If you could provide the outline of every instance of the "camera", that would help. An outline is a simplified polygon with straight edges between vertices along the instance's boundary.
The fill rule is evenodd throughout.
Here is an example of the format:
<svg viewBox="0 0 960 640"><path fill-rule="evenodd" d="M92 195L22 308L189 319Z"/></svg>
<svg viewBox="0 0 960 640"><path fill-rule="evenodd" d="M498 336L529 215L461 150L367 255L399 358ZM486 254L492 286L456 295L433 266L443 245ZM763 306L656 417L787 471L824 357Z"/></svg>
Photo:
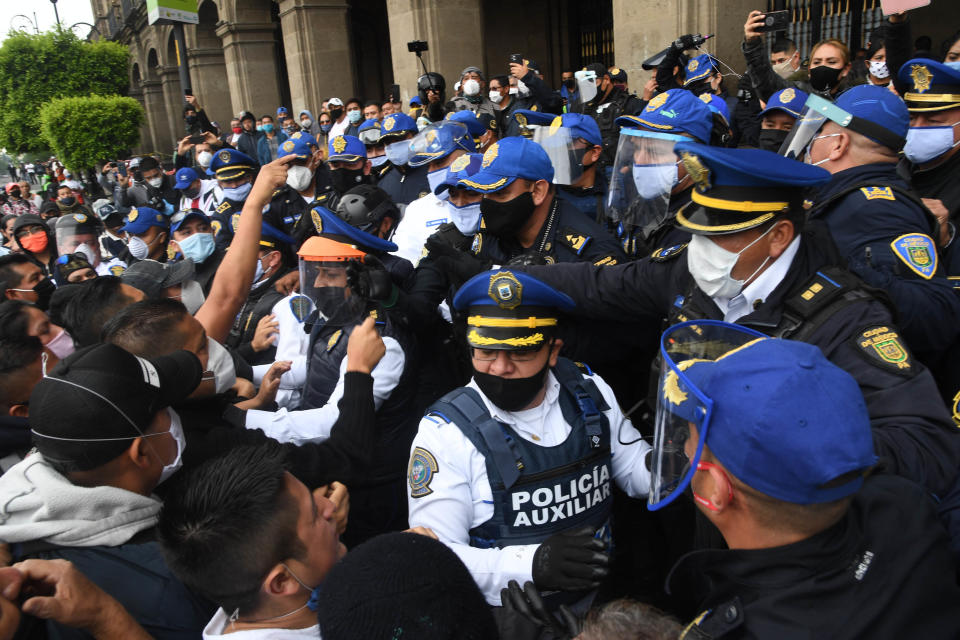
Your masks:
<svg viewBox="0 0 960 640"><path fill-rule="evenodd" d="M409 52L418 54L428 50L428 43L425 41L418 41L414 40L407 43L407 47Z"/></svg>

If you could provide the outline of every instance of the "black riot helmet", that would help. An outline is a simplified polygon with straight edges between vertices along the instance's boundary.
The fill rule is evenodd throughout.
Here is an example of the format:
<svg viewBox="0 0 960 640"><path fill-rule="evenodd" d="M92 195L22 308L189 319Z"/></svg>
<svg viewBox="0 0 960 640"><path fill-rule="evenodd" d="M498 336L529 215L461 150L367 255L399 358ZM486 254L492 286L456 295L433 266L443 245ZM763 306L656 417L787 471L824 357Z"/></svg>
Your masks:
<svg viewBox="0 0 960 640"><path fill-rule="evenodd" d="M400 218L400 212L397 206L386 192L380 188L372 185L363 184L352 188L341 196L335 211L336 215L352 226L371 234L379 237L382 223L385 217L391 217L393 221L385 237L387 240L391 237Z"/></svg>
<svg viewBox="0 0 960 640"><path fill-rule="evenodd" d="M442 75L436 72L429 72L422 75L418 78L418 93L425 110L428 106L429 102L426 93L427 89L433 89L439 91L440 97L439 101L441 105L446 102L445 95L445 81Z"/></svg>

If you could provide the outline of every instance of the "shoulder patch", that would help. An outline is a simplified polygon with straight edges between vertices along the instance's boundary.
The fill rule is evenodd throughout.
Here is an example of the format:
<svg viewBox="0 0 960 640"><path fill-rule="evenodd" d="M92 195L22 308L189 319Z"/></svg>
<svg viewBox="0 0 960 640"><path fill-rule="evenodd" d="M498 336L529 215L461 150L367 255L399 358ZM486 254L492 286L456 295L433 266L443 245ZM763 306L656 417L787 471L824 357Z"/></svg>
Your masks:
<svg viewBox="0 0 960 640"><path fill-rule="evenodd" d="M323 222L321 217L319 213L315 209L311 209L311 219L318 234L323 234Z"/></svg>
<svg viewBox="0 0 960 640"><path fill-rule="evenodd" d="M859 353L872 363L892 372L908 376L913 376L915 369L912 356L896 331L887 325L870 325L857 332L853 339Z"/></svg>
<svg viewBox="0 0 960 640"><path fill-rule="evenodd" d="M239 224L240 218L240 214L236 213L231 215L231 228L235 233Z"/></svg>
<svg viewBox="0 0 960 640"><path fill-rule="evenodd" d="M291 311L298 322L303 323L311 312L311 302L306 296L298 295L291 298L289 302Z"/></svg>
<svg viewBox="0 0 960 640"><path fill-rule="evenodd" d="M120 276L124 272L125 268L121 265L114 265L109 268L110 273L114 276Z"/></svg>
<svg viewBox="0 0 960 640"><path fill-rule="evenodd" d="M211 220L211 228L215 236L219 234L222 228L221 222L217 220Z"/></svg>
<svg viewBox="0 0 960 640"><path fill-rule="evenodd" d="M216 208L215 213L223 213L231 208L231 204L227 201L225 201L222 203Z"/></svg>
<svg viewBox="0 0 960 640"><path fill-rule="evenodd" d="M960 427L960 391L953 397L951 406L952 416L954 422L956 426Z"/></svg>
<svg viewBox="0 0 960 640"><path fill-rule="evenodd" d="M343 330L338 328L329 338L327 342L327 347L326 351L329 352L338 344L343 335Z"/></svg>
<svg viewBox="0 0 960 640"><path fill-rule="evenodd" d="M658 262L665 262L674 258L682 253L687 246L687 242L669 247L663 247L656 250L651 254L651 260Z"/></svg>
<svg viewBox="0 0 960 640"><path fill-rule="evenodd" d="M867 200L881 199L895 201L896 199L892 189L888 186L886 187L875 186L871 187L864 187L860 189Z"/></svg>
<svg viewBox="0 0 960 640"><path fill-rule="evenodd" d="M481 250L483 241L481 233L477 233L474 237L471 248L471 252L475 255L479 255Z"/></svg>
<svg viewBox="0 0 960 640"><path fill-rule="evenodd" d="M559 239L561 243L573 251L579 256L586 249L593 237L581 234L575 229L571 227L565 227L560 232Z"/></svg>
<svg viewBox="0 0 960 640"><path fill-rule="evenodd" d="M408 470L408 483L410 487L410 494L412 498L419 498L429 495L434 492L429 487L434 475L438 472L438 465L435 457L432 453L425 449L420 447L415 447L410 460Z"/></svg>
<svg viewBox="0 0 960 640"><path fill-rule="evenodd" d="M915 273L925 279L931 279L937 270L938 255L934 241L928 235L917 233L910 233L898 237L891 243L891 247L898 258L903 262Z"/></svg>

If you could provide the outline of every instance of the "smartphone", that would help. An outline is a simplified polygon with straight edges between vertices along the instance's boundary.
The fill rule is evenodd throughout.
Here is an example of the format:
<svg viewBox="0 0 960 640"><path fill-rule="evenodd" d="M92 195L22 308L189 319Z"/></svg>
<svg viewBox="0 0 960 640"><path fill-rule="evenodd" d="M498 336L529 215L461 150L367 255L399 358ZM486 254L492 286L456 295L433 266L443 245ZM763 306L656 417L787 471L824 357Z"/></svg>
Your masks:
<svg viewBox="0 0 960 640"><path fill-rule="evenodd" d="M775 11L767 12L764 16L764 24L757 30L763 32L773 32L786 30L790 23L790 10L783 10L781 11Z"/></svg>
<svg viewBox="0 0 960 640"><path fill-rule="evenodd" d="M205 136L202 134L198 134L196 135L191 135L189 138L189 142L192 144L199 144L205 142Z"/></svg>
<svg viewBox="0 0 960 640"><path fill-rule="evenodd" d="M192 89L188 89L184 90L184 95L187 96L193 96Z"/></svg>
<svg viewBox="0 0 960 640"><path fill-rule="evenodd" d="M118 163L118 171L119 175L126 177L127 175L127 167L126 162L122 162Z"/></svg>
<svg viewBox="0 0 960 640"><path fill-rule="evenodd" d="M388 97L392 102L398 102L401 100L400 95L400 89L399 84L393 84L389 86Z"/></svg>
<svg viewBox="0 0 960 640"><path fill-rule="evenodd" d="M520 65L524 64L524 60L522 54L515 53L510 55L509 60L510 64L520 64Z"/></svg>

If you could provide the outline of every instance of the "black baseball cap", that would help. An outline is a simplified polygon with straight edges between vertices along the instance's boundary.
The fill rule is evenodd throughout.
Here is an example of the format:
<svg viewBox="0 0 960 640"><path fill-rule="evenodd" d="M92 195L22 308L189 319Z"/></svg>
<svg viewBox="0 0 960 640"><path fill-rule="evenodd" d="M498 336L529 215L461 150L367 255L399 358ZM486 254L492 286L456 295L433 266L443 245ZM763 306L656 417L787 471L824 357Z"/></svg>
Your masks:
<svg viewBox="0 0 960 640"><path fill-rule="evenodd" d="M143 291L148 298L156 298L160 296L162 289L179 284L192 277L195 271L194 262L190 259L169 263L163 263L148 259L136 263L127 268L121 275L122 282Z"/></svg>
<svg viewBox="0 0 960 640"><path fill-rule="evenodd" d="M187 398L201 382L202 366L196 355L184 350L153 358L141 358L113 344L97 344L81 349L62 361L36 385L30 397L30 425L34 445L47 460L79 470L94 469L114 459L129 447L132 439L142 435L158 412Z"/></svg>

